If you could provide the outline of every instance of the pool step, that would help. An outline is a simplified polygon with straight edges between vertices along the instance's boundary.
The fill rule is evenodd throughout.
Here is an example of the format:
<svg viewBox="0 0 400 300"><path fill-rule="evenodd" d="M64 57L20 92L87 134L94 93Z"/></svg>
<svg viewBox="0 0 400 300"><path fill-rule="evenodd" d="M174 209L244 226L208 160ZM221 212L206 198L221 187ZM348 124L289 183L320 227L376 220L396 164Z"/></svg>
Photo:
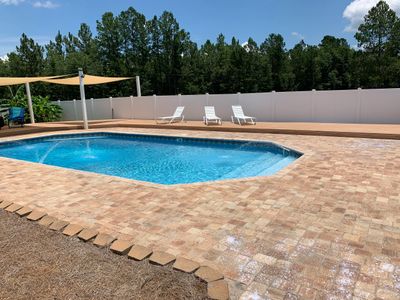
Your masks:
<svg viewBox="0 0 400 300"><path fill-rule="evenodd" d="M273 165L270 166L270 167L259 174L257 175L265 176L272 175L279 171L283 169L294 161L296 160L296 158L292 156L288 156L280 160Z"/></svg>
<svg viewBox="0 0 400 300"><path fill-rule="evenodd" d="M252 177L262 175L269 175L265 174L270 168L274 166L282 160L282 155L278 154L271 154L267 159L264 155L239 167L225 175L219 179L225 179L243 177L247 177L245 176ZM267 169L266 165L270 165Z"/></svg>

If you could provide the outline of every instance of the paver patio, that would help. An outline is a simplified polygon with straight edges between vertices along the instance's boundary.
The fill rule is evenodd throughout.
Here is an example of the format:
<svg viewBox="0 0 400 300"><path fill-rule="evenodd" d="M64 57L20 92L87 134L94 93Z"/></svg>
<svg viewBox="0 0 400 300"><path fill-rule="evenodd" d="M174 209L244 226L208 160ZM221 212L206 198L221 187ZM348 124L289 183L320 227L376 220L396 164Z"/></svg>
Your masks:
<svg viewBox="0 0 400 300"><path fill-rule="evenodd" d="M400 299L400 141L331 137L170 130L114 128L97 131L112 131L204 137L270 140L303 152L303 157L275 176L186 185L164 186L8 159L0 158L2 177L0 183L0 198L45 211L50 215L70 222L94 226L103 232L131 238L135 243L188 258L221 271L229 279L231 298L297 299L347 299ZM26 136L0 140L19 139Z"/></svg>

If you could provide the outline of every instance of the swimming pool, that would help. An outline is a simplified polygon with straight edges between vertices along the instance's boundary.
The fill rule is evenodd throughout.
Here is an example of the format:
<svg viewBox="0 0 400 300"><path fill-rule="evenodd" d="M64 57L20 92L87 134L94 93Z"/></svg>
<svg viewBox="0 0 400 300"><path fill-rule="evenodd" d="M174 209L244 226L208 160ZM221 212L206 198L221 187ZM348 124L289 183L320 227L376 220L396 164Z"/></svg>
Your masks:
<svg viewBox="0 0 400 300"><path fill-rule="evenodd" d="M0 143L0 156L49 165L116 176L166 185L213 181L227 179L271 175L286 167L302 155L296 151L267 142L262 142L173 137L135 134L109 133L90 133L82 134L57 135Z"/></svg>

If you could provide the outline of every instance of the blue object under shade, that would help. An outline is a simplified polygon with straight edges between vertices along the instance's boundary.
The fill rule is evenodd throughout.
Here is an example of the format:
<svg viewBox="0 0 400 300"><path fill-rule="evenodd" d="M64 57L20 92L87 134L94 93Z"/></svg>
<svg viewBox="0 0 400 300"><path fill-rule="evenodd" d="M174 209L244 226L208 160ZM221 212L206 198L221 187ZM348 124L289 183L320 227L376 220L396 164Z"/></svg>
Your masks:
<svg viewBox="0 0 400 300"><path fill-rule="evenodd" d="M301 153L267 142L257 142L188 138L111 133L93 133L85 134L58 135L10 142L0 143L0 156L44 164L144 181L161 184L180 184L259 176L271 175L284 168L301 156Z"/></svg>

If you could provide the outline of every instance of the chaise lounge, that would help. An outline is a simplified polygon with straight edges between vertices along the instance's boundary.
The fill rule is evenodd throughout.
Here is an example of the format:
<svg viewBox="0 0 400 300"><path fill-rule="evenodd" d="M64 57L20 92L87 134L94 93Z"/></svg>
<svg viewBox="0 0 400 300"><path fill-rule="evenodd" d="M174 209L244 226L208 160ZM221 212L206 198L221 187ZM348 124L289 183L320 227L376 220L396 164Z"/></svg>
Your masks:
<svg viewBox="0 0 400 300"><path fill-rule="evenodd" d="M234 116L231 117L232 121L232 123L236 123L234 122L237 121L239 125L243 125L249 123L253 125L256 125L256 120L254 117L246 116L243 111L242 106L238 105L234 106L232 106L232 109Z"/></svg>
<svg viewBox="0 0 400 300"><path fill-rule="evenodd" d="M209 125L210 122L214 122L217 124L222 125L222 120L220 117L216 116L215 110L214 106L206 106L204 107L205 111L205 115L203 118L204 123L207 125Z"/></svg>
<svg viewBox="0 0 400 300"><path fill-rule="evenodd" d="M158 118L157 123L170 124L176 122L180 122L184 120L183 112L184 110L184 106L181 106L177 107L173 115L171 116L162 117Z"/></svg>

